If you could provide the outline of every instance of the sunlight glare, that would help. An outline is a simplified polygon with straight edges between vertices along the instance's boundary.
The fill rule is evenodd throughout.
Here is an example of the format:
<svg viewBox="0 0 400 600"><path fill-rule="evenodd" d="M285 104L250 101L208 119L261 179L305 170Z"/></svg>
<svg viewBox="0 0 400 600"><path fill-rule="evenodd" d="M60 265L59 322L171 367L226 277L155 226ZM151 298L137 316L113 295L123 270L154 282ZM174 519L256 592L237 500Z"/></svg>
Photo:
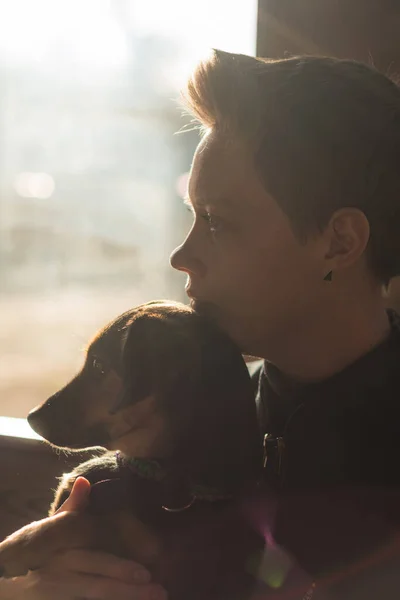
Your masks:
<svg viewBox="0 0 400 600"><path fill-rule="evenodd" d="M46 60L50 61L66 55L75 62L85 66L104 68L116 66L125 60L126 54L126 40L110 10L110 0L70 0L66 1L42 0L14 0L10 2L0 2L0 51L6 54L9 60L38 62Z"/></svg>
<svg viewBox="0 0 400 600"><path fill-rule="evenodd" d="M167 36L186 48L177 68L180 72L201 57L213 47L233 52L255 54L255 39L257 4L256 0L237 2L235 6L230 0L203 0L199 2L183 0L133 0L125 2L125 12L118 12L112 0L16 0L8 1L0 0L0 54L7 56L7 61L57 64L66 60L83 68L100 69L114 68L124 64L128 54L126 32L130 32L138 36L157 35Z"/></svg>
<svg viewBox="0 0 400 600"><path fill-rule="evenodd" d="M34 432L29 425L26 419L10 417L0 417L0 436L5 436L21 438L33 439L38 440L42 440L43 438Z"/></svg>

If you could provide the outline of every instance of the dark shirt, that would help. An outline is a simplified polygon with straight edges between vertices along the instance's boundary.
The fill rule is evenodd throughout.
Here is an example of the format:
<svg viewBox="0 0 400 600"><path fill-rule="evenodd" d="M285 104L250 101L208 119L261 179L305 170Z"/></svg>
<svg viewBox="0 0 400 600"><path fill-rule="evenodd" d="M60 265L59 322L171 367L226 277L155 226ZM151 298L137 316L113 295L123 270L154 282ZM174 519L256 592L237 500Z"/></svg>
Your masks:
<svg viewBox="0 0 400 600"><path fill-rule="evenodd" d="M330 594L329 598L359 600L400 598L400 541L397 549L396 537L400 522L400 319L390 312L391 334L384 342L343 371L322 382L304 385L299 385L286 379L273 365L265 363L253 369L253 378L257 385L257 407L262 434L270 433L266 447L265 486L268 498L274 497L275 507L271 528L275 541L291 555L302 570L319 583L318 589ZM326 598L315 593L313 599Z"/></svg>

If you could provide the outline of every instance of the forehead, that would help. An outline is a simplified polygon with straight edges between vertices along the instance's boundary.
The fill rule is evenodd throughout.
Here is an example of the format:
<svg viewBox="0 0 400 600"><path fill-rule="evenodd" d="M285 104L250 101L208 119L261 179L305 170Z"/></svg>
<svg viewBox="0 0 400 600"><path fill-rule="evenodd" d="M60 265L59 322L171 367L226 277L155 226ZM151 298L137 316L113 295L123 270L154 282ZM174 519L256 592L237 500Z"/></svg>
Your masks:
<svg viewBox="0 0 400 600"><path fill-rule="evenodd" d="M251 152L238 142L230 141L221 138L216 134L210 133L202 139L194 155L188 189L191 201L195 204L223 204L223 200L231 207L243 207L244 198L246 201L246 209L251 204L257 205L261 201L265 199L266 193L256 172Z"/></svg>
<svg viewBox="0 0 400 600"><path fill-rule="evenodd" d="M121 365L121 360L123 347L128 331L128 324L134 313L134 309L121 315L101 329L90 341L87 348L87 354L96 356L106 362L111 367L119 371Z"/></svg>

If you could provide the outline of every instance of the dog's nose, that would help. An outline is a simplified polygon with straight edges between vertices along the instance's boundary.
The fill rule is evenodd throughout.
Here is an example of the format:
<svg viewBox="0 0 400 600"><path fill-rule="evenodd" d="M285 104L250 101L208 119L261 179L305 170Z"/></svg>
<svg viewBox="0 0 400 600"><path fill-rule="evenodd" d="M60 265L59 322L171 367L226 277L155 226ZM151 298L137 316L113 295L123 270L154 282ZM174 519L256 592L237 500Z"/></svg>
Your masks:
<svg viewBox="0 0 400 600"><path fill-rule="evenodd" d="M48 430L46 424L46 420L43 414L43 406L39 406L41 407L37 407L30 411L27 417L27 420L31 428L38 434L46 439L47 438Z"/></svg>

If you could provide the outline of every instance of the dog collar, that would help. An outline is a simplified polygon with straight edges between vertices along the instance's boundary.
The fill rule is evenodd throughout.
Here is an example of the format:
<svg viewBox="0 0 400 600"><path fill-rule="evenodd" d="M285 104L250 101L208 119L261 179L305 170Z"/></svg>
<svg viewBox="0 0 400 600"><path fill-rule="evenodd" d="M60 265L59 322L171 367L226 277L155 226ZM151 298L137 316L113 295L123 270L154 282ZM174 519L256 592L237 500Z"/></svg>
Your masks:
<svg viewBox="0 0 400 600"><path fill-rule="evenodd" d="M140 477L158 482L166 481L167 477L167 470L163 466L161 461L155 459L143 458L126 457L118 450L115 455L119 467L128 467L131 472ZM189 488L189 492L191 499L190 503L181 509L176 510L183 510L193 505L196 500L213 502L231 499L231 495L224 493L220 490L207 486L190 483ZM171 511L176 509L170 509L162 507Z"/></svg>

